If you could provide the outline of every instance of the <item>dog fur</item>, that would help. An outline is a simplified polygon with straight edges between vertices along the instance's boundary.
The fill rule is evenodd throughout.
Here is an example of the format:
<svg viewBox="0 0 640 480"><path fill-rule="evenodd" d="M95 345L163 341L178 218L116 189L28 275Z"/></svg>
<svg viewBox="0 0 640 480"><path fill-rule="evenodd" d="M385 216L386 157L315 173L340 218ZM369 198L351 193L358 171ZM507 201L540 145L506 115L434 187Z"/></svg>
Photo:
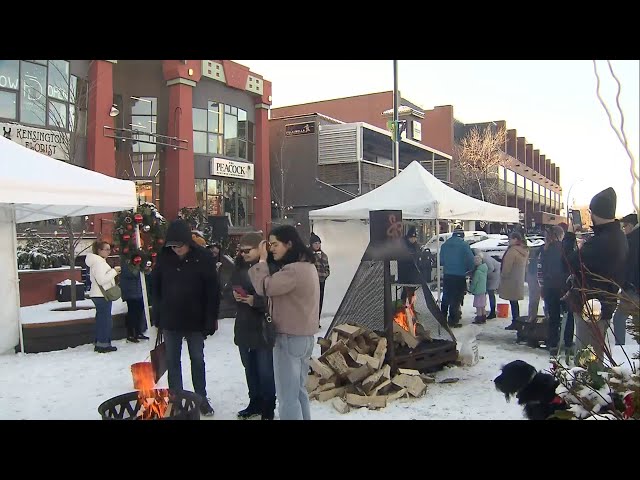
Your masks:
<svg viewBox="0 0 640 480"><path fill-rule="evenodd" d="M569 407L565 402L559 399L555 393L559 383L553 375L537 371L532 365L520 360L516 360L503 366L501 374L493 380L497 390L504 394L508 402L513 394L523 408L525 417L530 420L546 420L558 410L565 410Z"/></svg>

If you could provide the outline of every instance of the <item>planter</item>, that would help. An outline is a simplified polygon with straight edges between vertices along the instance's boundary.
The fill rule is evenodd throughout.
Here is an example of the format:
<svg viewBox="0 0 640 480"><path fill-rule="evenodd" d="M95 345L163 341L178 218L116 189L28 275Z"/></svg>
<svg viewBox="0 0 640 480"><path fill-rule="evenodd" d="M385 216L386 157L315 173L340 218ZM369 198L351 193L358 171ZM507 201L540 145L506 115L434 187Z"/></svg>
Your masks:
<svg viewBox="0 0 640 480"><path fill-rule="evenodd" d="M71 302L71 285L56 284L56 298L58 302ZM85 287L84 283L76 282L76 301L85 300Z"/></svg>

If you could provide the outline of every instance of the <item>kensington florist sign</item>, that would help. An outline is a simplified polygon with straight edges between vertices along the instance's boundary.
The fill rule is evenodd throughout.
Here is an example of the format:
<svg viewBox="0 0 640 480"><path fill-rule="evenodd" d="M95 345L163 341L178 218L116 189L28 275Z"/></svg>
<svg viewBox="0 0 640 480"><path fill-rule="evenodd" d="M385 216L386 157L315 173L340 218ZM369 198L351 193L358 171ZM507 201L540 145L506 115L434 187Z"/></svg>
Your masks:
<svg viewBox="0 0 640 480"><path fill-rule="evenodd" d="M229 177L248 180L254 180L254 168L252 163L237 162L219 158L213 158L210 163L211 175L218 176Z"/></svg>
<svg viewBox="0 0 640 480"><path fill-rule="evenodd" d="M0 126L4 137L37 152L59 160L67 160L64 145L68 145L69 139L69 134L67 133L25 126L13 123L0 123Z"/></svg>

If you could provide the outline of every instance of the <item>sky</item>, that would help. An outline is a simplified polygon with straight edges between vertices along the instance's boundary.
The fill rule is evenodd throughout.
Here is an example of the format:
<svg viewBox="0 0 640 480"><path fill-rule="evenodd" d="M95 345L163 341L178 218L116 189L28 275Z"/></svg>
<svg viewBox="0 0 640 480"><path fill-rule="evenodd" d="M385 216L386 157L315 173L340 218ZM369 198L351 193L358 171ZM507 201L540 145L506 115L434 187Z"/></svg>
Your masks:
<svg viewBox="0 0 640 480"><path fill-rule="evenodd" d="M539 151L561 167L561 182L565 204L570 188L572 198L576 205L587 205L594 194L612 185L618 196L618 217L632 212L630 161L622 145L611 128L606 114L596 95L596 79L591 60L502 60L497 61L427 60L398 60L398 88L404 98L426 109L441 105L453 105L455 118L465 123L504 120ZM391 60L236 60L273 83L273 107L393 90L393 65ZM615 60L611 64L622 85L620 101L624 116L625 130L637 167L638 161L640 93L639 73L640 62L636 60ZM597 62L601 82L601 94L612 112L615 126L620 122L615 104L616 86L605 60Z"/></svg>
<svg viewBox="0 0 640 480"><path fill-rule="evenodd" d="M130 365L147 360L155 332L150 341L134 344L121 340L113 341L119 351L106 354L95 353L91 344L59 351L30 354L14 354L0 355L0 420L40 419L69 420L99 420L98 406L110 398L133 391ZM339 420L394 419L398 420L417 419L523 419L522 408L514 401L506 402L504 396L494 389L493 380L500 372L502 365L519 358L542 370L549 368L548 351L515 344L515 332L503 330L510 320L503 318L491 320L481 327L470 325L474 315L472 296L468 295L463 306L463 327L455 331L460 347L475 335L480 359L476 365L446 368L436 373L436 382L457 377L459 382L429 384L425 395L420 398L395 401L382 410L354 409L346 414L339 414L328 402L310 401L312 419ZM246 381L238 350L233 341L234 319L224 319L219 321L219 331L205 340L205 352L207 391L215 412L214 417L202 417L203 420L232 420L248 403ZM70 304L51 302L46 304L21 308L22 316L32 323L61 321L47 310ZM182 353L183 380L185 389L193 391L187 349L184 345ZM627 356L637 351L638 345L627 335ZM324 328L317 334L323 336L332 319L332 315L324 315L321 320ZM615 347L615 359L624 364L626 358L620 347ZM166 374L158 382L158 388L167 388ZM315 344L314 357L320 356L320 346ZM84 316L95 316L95 310L88 310ZM79 303L90 307L92 301L86 300ZM71 318L72 312L58 312ZM46 392L46 402L42 402L42 392ZM527 297L520 304L526 305Z"/></svg>

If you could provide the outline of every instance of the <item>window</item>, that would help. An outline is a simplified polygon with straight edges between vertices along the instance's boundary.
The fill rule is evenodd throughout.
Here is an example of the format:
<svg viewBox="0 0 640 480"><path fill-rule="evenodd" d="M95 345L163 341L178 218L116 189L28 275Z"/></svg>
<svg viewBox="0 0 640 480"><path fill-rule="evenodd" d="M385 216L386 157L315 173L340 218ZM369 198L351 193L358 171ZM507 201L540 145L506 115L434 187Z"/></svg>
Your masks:
<svg viewBox="0 0 640 480"><path fill-rule="evenodd" d="M506 177L506 173L505 172L506 170L504 166L498 166L498 178L503 181L504 181Z"/></svg>
<svg viewBox="0 0 640 480"><path fill-rule="evenodd" d="M215 102L209 101L207 109L193 108L194 154L222 155L233 158L239 158L253 162L255 157L255 131L254 124L248 120L247 112L240 108Z"/></svg>
<svg viewBox="0 0 640 480"><path fill-rule="evenodd" d="M131 96L131 120L130 127L134 132L132 135L132 150L136 153L152 153L156 152L155 134L157 133L157 97L141 97Z"/></svg>
<svg viewBox="0 0 640 480"><path fill-rule="evenodd" d="M526 198L530 200L533 200L533 182L527 178L525 178L526 192Z"/></svg>
<svg viewBox="0 0 640 480"><path fill-rule="evenodd" d="M62 130L72 130L76 128L78 111L76 107L79 91L86 92L86 85L79 83L78 78L70 74L70 63L65 60L33 60L29 61L9 60L0 60L0 118L18 121L25 124L43 127L47 126ZM83 116L80 120L83 133L86 120Z"/></svg>
<svg viewBox="0 0 640 480"><path fill-rule="evenodd" d="M224 215L228 217L232 226L241 227L251 226L254 220L253 199L253 193L254 189L253 185L246 182L231 180L196 179L195 184L196 198L198 206L204 209L208 215Z"/></svg>
<svg viewBox="0 0 640 480"><path fill-rule="evenodd" d="M506 177L507 183L515 184L516 178L516 173L508 169L506 169Z"/></svg>

